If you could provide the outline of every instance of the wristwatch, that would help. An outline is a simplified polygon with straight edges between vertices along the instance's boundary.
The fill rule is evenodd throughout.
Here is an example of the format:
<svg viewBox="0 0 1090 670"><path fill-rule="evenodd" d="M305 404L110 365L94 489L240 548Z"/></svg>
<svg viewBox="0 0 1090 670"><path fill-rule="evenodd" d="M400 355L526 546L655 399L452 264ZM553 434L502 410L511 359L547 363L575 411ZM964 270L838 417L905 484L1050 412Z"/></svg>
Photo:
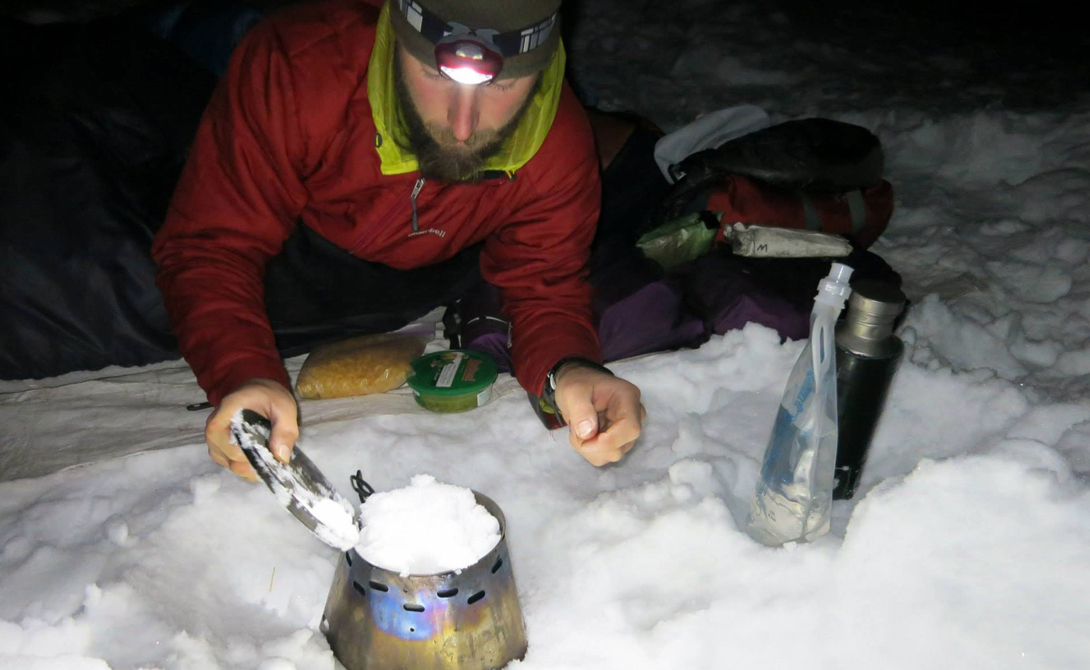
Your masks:
<svg viewBox="0 0 1090 670"><path fill-rule="evenodd" d="M563 368L570 365L586 367L600 371L612 376L613 372L604 366L588 359L576 356L562 358L547 372L541 398L541 410L555 416L558 422L557 426L550 425L549 421L545 423L550 428L565 425L565 421L556 402L555 395L558 375Z"/></svg>

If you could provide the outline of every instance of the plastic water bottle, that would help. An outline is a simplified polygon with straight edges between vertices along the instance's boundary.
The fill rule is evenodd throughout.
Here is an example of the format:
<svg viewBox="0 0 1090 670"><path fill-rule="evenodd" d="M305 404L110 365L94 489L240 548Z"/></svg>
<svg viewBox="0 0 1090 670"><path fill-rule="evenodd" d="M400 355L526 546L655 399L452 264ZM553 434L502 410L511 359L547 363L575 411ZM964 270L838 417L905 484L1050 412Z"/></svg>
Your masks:
<svg viewBox="0 0 1090 670"><path fill-rule="evenodd" d="M778 546L791 541L811 541L826 533L829 528L837 444L837 418L835 324L851 291L848 282L853 268L834 262L828 276L820 281L811 318L810 337L790 375L766 451L754 499L746 524L747 532L755 539L767 545Z"/></svg>

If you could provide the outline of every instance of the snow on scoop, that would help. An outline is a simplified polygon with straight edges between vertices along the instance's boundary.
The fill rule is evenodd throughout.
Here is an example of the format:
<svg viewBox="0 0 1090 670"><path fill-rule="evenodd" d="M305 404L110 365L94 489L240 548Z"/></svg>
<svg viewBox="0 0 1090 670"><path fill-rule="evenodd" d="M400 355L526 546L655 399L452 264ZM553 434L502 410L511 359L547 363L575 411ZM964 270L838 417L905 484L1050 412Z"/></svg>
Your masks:
<svg viewBox="0 0 1090 670"><path fill-rule="evenodd" d="M272 424L264 417L254 411L242 409L232 418L231 429L233 440L243 451L259 476L282 504L323 542L344 552L358 544L360 528L354 507L335 490L331 483L298 446L293 449L289 463L285 465L274 457L268 445Z"/></svg>

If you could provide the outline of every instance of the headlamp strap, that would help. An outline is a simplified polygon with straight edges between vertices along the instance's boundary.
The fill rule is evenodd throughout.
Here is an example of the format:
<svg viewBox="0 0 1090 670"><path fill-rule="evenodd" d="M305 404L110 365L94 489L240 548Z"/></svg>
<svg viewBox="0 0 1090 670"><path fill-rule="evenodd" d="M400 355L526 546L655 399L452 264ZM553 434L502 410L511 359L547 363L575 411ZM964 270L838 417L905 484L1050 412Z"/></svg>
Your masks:
<svg viewBox="0 0 1090 670"><path fill-rule="evenodd" d="M450 22L447 26L447 30L441 39L473 38L485 43L492 48L499 51L498 45L495 44L494 39L498 34L495 30L487 29L479 29L475 30L461 24L454 22Z"/></svg>
<svg viewBox="0 0 1090 670"><path fill-rule="evenodd" d="M555 26L558 16L556 12L538 24L524 29L502 33L489 29L472 29L457 23L448 23L414 0L394 0L393 4L403 13L409 24L433 44L437 44L443 39L453 34L463 34L474 37L495 47L499 53L506 58L529 52L545 42Z"/></svg>

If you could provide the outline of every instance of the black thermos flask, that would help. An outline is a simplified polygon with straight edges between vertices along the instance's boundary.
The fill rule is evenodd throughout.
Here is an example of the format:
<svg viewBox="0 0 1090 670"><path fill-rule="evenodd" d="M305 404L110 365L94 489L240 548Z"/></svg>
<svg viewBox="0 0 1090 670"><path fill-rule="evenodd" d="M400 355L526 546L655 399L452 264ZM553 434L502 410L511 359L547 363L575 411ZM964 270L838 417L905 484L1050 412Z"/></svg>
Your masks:
<svg viewBox="0 0 1090 670"><path fill-rule="evenodd" d="M893 332L893 327L906 302L905 294L892 285L870 281L853 282L846 317L836 327L836 348L838 423L838 442L833 499L851 499L859 482L873 435L883 409L889 387L903 353L903 343Z"/></svg>

